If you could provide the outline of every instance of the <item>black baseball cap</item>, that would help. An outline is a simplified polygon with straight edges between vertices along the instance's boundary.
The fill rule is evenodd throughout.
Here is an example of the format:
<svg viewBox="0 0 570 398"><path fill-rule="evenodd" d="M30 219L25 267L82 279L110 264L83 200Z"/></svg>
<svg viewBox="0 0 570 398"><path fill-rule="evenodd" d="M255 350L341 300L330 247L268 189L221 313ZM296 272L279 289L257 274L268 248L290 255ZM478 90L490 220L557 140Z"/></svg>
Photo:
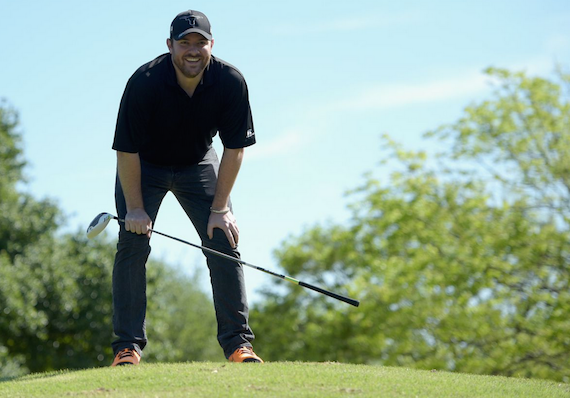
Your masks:
<svg viewBox="0 0 570 398"><path fill-rule="evenodd" d="M180 13L175 17L171 24L170 31L170 35L171 39L178 40L182 39L186 35L190 33L198 33L205 37L206 39L211 40L212 36L210 23L207 17L201 12L192 10L188 10Z"/></svg>

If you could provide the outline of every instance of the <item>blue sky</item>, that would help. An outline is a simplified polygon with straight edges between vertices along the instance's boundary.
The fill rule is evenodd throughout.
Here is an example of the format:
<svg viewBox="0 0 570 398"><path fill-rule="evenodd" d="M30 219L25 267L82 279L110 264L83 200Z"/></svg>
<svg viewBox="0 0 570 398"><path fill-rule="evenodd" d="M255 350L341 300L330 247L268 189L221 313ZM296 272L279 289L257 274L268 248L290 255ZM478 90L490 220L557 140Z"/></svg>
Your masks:
<svg viewBox="0 0 570 398"><path fill-rule="evenodd" d="M111 148L118 106L126 81L138 67L165 52L170 22L178 12L192 8L206 13L213 25L214 54L240 68L248 83L258 144L248 149L232 198L241 232L240 249L244 260L269 269L280 270L272 252L289 236L296 236L315 223L345 222L349 217L345 192L363 183L363 173L373 170L384 177L388 172L377 168L381 156L380 135L385 132L411 150L427 146L421 137L424 132L457 119L465 106L488 95L491 90L482 71L489 65L548 76L557 62L570 67L570 2L565 0L509 1L342 1L292 0L287 2L251 1L93 1L0 1L0 95L20 112L29 184L22 188L38 198L52 197L68 215L67 230L84 229L99 211L114 212L115 155ZM161 209L155 229L199 244L196 233L173 197L168 196ZM153 239L153 255L190 270L206 267L199 251L155 235ZM249 297L255 302L258 288L267 286L271 277L246 268Z"/></svg>

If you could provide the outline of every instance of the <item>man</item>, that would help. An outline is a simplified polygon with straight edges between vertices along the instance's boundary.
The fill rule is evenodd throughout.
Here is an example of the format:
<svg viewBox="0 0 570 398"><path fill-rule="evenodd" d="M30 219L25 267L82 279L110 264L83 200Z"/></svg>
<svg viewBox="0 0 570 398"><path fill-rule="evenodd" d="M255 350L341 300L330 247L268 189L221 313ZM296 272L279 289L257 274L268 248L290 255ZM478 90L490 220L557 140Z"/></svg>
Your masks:
<svg viewBox="0 0 570 398"><path fill-rule="evenodd" d="M113 274L114 331L117 337L113 344L115 358L112 365L138 364L147 341L145 326L146 302L146 286L145 265L150 253L150 230L156 219L160 204L167 192L173 193L196 228L203 245L238 258L239 230L232 212L230 194L240 168L245 147L255 144L253 124L245 80L237 68L211 55L213 40L209 21L203 13L190 10L176 16L172 23L167 44L169 52L144 65L135 72L128 82L120 105L113 147L117 152L116 206L119 218L126 220L120 229ZM232 362L263 362L252 350L253 333L248 324L248 309L242 267L238 263L204 252L210 272L215 311L218 324L217 337L226 357ZM217 131L224 146L221 163L211 145Z"/></svg>

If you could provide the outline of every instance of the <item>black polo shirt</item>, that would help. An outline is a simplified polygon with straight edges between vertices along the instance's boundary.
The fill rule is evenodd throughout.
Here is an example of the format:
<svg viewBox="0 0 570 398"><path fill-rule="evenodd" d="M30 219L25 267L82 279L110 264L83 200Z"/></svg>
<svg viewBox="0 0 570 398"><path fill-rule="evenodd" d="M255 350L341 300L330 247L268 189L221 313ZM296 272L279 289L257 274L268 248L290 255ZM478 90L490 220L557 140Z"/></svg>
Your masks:
<svg viewBox="0 0 570 398"><path fill-rule="evenodd" d="M202 81L190 98L178 84L170 54L165 54L139 68L128 81L120 106L113 145L113 149L124 152L138 153L143 160L160 165L191 165L199 162L211 146L213 137L219 132L224 147L233 149L246 147L255 143L255 138L246 82L239 70L226 62L213 56L203 75Z"/></svg>

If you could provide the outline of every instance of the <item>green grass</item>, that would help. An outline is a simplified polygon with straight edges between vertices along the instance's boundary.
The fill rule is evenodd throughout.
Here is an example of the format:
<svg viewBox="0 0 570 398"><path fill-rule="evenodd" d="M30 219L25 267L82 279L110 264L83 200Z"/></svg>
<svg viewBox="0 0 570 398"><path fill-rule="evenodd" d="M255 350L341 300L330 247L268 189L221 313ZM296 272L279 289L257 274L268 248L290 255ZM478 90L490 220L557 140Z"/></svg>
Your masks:
<svg viewBox="0 0 570 398"><path fill-rule="evenodd" d="M570 397L570 385L550 381L484 376L373 366L330 363L313 363L281 362L261 364L204 363L146 364L135 367L102 368L77 371L68 371L34 374L11 380L0 382L0 397L186 397L372 397L427 397L442 398L472 397L483 398L487 397L540 398Z"/></svg>

